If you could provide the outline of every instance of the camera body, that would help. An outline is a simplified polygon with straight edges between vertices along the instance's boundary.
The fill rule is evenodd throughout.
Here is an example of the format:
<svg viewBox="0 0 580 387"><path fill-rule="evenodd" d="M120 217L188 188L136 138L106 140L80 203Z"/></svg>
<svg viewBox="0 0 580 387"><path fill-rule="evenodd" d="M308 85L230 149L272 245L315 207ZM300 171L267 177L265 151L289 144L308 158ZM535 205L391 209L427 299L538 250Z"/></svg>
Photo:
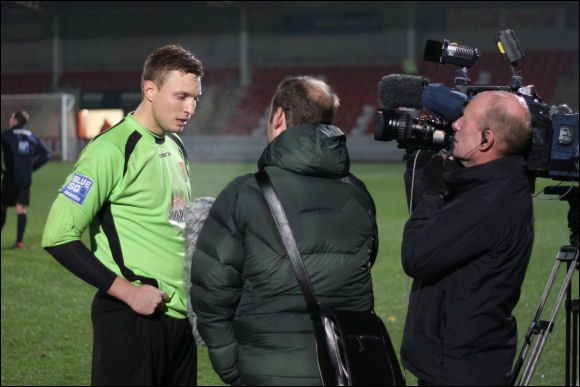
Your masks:
<svg viewBox="0 0 580 387"><path fill-rule="evenodd" d="M453 131L450 125L461 116L463 107L478 93L489 90L504 90L515 94L525 99L530 111L533 131L531 144L526 156L527 172L532 177L544 177L563 181L579 179L579 134L578 113L574 113L565 105L550 107L542 101L531 84L522 88L522 78L513 68L524 56L516 37L512 30L501 31L496 41L501 52L512 66L513 74L510 85L504 86L482 85L468 85L467 68L475 64L479 56L478 50L454 43L427 41L424 59L442 64L449 63L463 67L455 72L456 89L440 84L430 84L428 79L409 75L388 75L379 82L379 98L382 108L377 111L376 125L374 138L378 141L390 141L396 139L399 148L415 148L436 150L445 149L449 151L452 146ZM400 108L426 109L434 114L415 115L401 112ZM458 55L464 56L458 59Z"/></svg>
<svg viewBox="0 0 580 387"><path fill-rule="evenodd" d="M551 145L550 160L550 164L547 172L550 177L556 180L579 180L578 166L579 154L579 141L578 137L579 131L579 118L578 114L557 113L552 115L552 123L553 133Z"/></svg>
<svg viewBox="0 0 580 387"><path fill-rule="evenodd" d="M574 113L565 105L550 107L537 98L523 95L530 111L532 122L532 141L529 152L526 156L527 171L530 176L550 178L563 181L579 181L578 163L579 159L579 124L578 113Z"/></svg>

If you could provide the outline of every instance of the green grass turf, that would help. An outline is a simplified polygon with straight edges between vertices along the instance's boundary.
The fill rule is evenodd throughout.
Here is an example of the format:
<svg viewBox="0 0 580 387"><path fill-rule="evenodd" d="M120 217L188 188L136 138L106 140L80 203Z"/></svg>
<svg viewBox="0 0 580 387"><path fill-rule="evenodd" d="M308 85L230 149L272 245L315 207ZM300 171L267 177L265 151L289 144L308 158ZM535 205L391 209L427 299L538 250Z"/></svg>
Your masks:
<svg viewBox="0 0 580 387"><path fill-rule="evenodd" d="M61 266L47 253L41 249L40 242L46 218L57 191L72 168L72 163L51 162L34 174L24 250L11 250L7 247L15 241L16 217L13 207L9 209L6 223L1 236L1 385L90 385L92 339L90 309L94 288L78 279ZM377 312L384 320L398 354L406 311L407 288L411 285L400 265L400 245L403 226L408 217L402 176L403 164L353 164L352 171L366 183L376 202L380 239L379 257L372 271ZM534 199L536 237L533 253L523 286L520 301L514 312L519 323L518 355L529 323L535 314L543 291L555 262L555 257L561 245L568 244L567 203L558 201L546 201ZM193 197L215 196L233 177L256 170L256 163L191 163ZM563 306L557 317L554 330L550 335L530 384L535 385L562 385L564 381L564 311ZM199 348L198 385L222 385L212 368L205 348ZM565 276L562 268L541 318L548 319L552 304ZM407 385L416 385L416 379L407 371ZM537 183L538 188L555 181L539 179ZM573 281L577 297L577 273Z"/></svg>

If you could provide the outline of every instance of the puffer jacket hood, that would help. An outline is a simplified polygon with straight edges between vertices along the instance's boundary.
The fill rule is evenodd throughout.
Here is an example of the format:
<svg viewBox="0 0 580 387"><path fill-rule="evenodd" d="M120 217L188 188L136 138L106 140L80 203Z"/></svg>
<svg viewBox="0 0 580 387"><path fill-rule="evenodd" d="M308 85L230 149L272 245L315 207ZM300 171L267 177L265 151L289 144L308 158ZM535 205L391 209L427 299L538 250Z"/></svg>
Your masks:
<svg viewBox="0 0 580 387"><path fill-rule="evenodd" d="M258 167L262 169L267 166L277 166L283 169L304 175L338 178L348 175L350 166L350 162L346 144L346 136L338 127L331 125L301 125L289 128L283 132L270 143L263 152L258 162Z"/></svg>

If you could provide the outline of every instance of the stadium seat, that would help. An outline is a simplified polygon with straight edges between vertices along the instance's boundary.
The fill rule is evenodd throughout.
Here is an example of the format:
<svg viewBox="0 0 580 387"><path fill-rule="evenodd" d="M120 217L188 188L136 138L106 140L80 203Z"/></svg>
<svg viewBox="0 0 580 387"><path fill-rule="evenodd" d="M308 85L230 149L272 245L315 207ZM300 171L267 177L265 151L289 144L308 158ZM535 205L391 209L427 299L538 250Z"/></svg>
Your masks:
<svg viewBox="0 0 580 387"><path fill-rule="evenodd" d="M395 73L403 73L401 63L385 64L338 65L324 66L277 66L255 67L251 70L253 83L248 89L238 106L234 107L234 113L229 122L230 132L250 134L256 126L263 115L277 84L285 78L292 75L306 75L319 76L326 80L338 93L341 103L336 122L343 130L348 131L352 128L365 105L377 106L377 91L378 83L383 76ZM571 73L578 58L577 51L545 50L528 52L515 68L523 77L523 84L534 84L542 97L547 100L551 97L555 84L561 75ZM136 89L140 82L141 69L128 69L124 70L92 71L64 71L61 76L61 85L66 88L79 89L86 91L121 90ZM496 51L482 52L480 60L468 72L472 84L476 83L482 71L489 73L489 85L508 85L513 73L506 59ZM52 77L50 73L16 74L2 73L2 94L46 92L50 87ZM204 84L212 87L217 99L230 82L236 78L238 68L205 68ZM431 62L422 62L419 66L421 75L430 78L431 82L440 82L453 87L456 66L446 65L441 66ZM366 133L372 133L374 129L374 118L369 124Z"/></svg>

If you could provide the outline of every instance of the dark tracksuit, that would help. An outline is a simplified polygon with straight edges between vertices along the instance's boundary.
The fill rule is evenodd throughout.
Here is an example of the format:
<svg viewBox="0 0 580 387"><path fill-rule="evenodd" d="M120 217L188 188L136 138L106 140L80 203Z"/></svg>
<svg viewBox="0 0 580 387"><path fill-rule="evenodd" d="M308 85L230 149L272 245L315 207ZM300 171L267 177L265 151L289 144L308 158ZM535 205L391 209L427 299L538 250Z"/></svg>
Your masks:
<svg viewBox="0 0 580 387"><path fill-rule="evenodd" d="M28 189L31 184L31 177L33 171L39 168L49 160L50 156L50 152L46 145L37 137L24 127L19 127L15 126L2 133L1 140L2 143L1 148L5 167L4 171L3 182L2 198L3 205L11 206L16 203L28 205L28 199L27 194L24 204L18 200L18 191L22 189Z"/></svg>
<svg viewBox="0 0 580 387"><path fill-rule="evenodd" d="M29 205L30 188L32 177L32 172L46 163L50 157L50 152L44 143L23 126L15 126L1 133L1 150L4 166L2 169L2 181L0 205L1 209L1 229L4 226L7 212L6 207L13 206L17 204L25 205ZM27 217L25 213L19 213L17 221L17 240L15 246L22 247L22 242L27 221Z"/></svg>

